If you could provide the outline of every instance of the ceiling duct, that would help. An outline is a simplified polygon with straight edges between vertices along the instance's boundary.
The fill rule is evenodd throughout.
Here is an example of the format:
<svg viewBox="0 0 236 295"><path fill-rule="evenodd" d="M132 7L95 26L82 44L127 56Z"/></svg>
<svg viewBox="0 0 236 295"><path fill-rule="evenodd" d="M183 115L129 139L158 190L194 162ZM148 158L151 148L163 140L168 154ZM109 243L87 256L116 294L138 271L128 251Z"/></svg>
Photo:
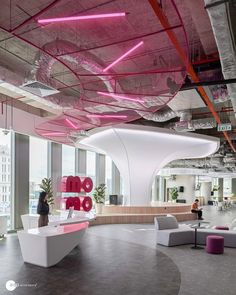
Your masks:
<svg viewBox="0 0 236 295"><path fill-rule="evenodd" d="M144 119L156 122L165 122L170 120L176 117L178 117L178 112L176 112L172 110L168 110L164 111L159 111L155 113L150 114L149 112L148 114L140 111L138 112Z"/></svg>
<svg viewBox="0 0 236 295"><path fill-rule="evenodd" d="M42 84L49 85L53 88L57 88L57 83L55 80L51 79L53 66L56 61L58 61L51 56L59 55L63 63L73 65L72 68L79 67L88 72L97 76L103 83L106 92L113 93L122 93L122 87L112 76L106 75L104 76L100 74L103 72L102 62L94 55L87 52L79 52L79 47L73 43L66 40L61 40L57 39L44 45L43 47L44 51L50 53L48 54L43 52L35 57L35 66L31 73L35 78L38 81L42 82ZM79 102L78 96L67 96L64 91L61 91L60 99L58 102L58 97L49 97L52 102L57 101L55 102L64 107L72 108L76 107ZM108 104L102 105L96 105L83 108L87 111L100 113L107 112L115 112L119 111L118 105L114 107ZM144 100L143 105L148 108L153 106L153 100L148 96L139 96L136 98ZM135 109L138 104L130 100L125 102L121 97L118 96L114 97L118 102L122 100L122 105L126 105ZM172 90L174 89L174 80L169 78L168 83ZM76 52L75 54L71 55L67 52ZM80 92L84 92L83 88Z"/></svg>
<svg viewBox="0 0 236 295"><path fill-rule="evenodd" d="M187 121L191 119L191 115L190 112L185 110L181 111L165 110L167 111L159 111L155 113L151 114L150 113L148 114L140 111L138 112L144 119L149 120L156 122L165 122L177 117L180 117L180 121Z"/></svg>
<svg viewBox="0 0 236 295"><path fill-rule="evenodd" d="M96 62L96 57L88 52L78 53L69 56L68 52L76 52L80 49L76 45L70 42L65 40L61 40L57 39L44 45L43 47L44 51L50 53L48 54L42 52L36 55L35 61L35 65L31 72L31 80L32 76L43 85L50 85L51 89L56 89L58 86L56 81L51 78L53 66L57 60L51 56L57 55L61 55L61 58L65 64L72 64L74 69L74 66L81 67L85 70L92 74L97 74L99 79L103 81L106 91L113 93L115 88L114 81L110 76L99 76L103 68L97 60ZM57 96L48 98L50 100L64 107L69 108L74 108L79 103L79 99L78 95L74 96L68 95L62 90L59 101ZM115 111L112 107L106 105L106 111ZM87 110L99 112L99 109L93 108L92 107ZM117 84L118 89L120 89L119 85ZM103 108L101 112L104 112Z"/></svg>
<svg viewBox="0 0 236 295"><path fill-rule="evenodd" d="M195 130L198 129L211 129L216 127L216 122L214 118L203 118L205 119L200 119L192 120L192 125Z"/></svg>
<svg viewBox="0 0 236 295"><path fill-rule="evenodd" d="M180 122L176 122L173 127L174 130L178 132L186 132L193 131L195 130L193 126L191 121L178 121Z"/></svg>
<svg viewBox="0 0 236 295"><path fill-rule="evenodd" d="M203 118L205 119L188 120L176 122L172 128L178 132L185 132L194 131L198 129L211 129L216 127L216 122L214 118Z"/></svg>
<svg viewBox="0 0 236 295"><path fill-rule="evenodd" d="M85 130L81 130L79 131L71 131L69 135L68 134L68 139L72 141L73 143L77 143L77 141L87 137L89 137L89 132Z"/></svg>
<svg viewBox="0 0 236 295"><path fill-rule="evenodd" d="M236 29L235 22L236 9L234 1L229 1L209 0L205 0L206 8L208 12L213 30L217 45L221 62L222 69L223 75L225 79L229 79L236 78L236 62L235 47L234 36L232 28ZM227 86L232 103L234 111L236 113L236 84L235 83L227 85Z"/></svg>
<svg viewBox="0 0 236 295"><path fill-rule="evenodd" d="M60 92L58 90L51 87L41 82L37 81L29 81L21 86L21 88L33 94L37 95L41 97L44 97L58 93Z"/></svg>
<svg viewBox="0 0 236 295"><path fill-rule="evenodd" d="M165 110L167 111L159 111L153 114L148 114L141 112L137 112L144 118L147 120L151 120L155 122L165 122L177 117L181 118L180 119L179 122L174 123L169 125L169 128L172 128L178 132L185 132L194 131L197 129L208 129L215 128L216 126L216 122L214 118L208 118L192 120L192 116L191 112L187 110L177 111L169 110Z"/></svg>
<svg viewBox="0 0 236 295"><path fill-rule="evenodd" d="M187 159L174 161L169 164L168 167L179 167L198 168L204 168L209 167L214 168L219 167L223 167L224 163L222 159L223 158L208 158L206 159Z"/></svg>

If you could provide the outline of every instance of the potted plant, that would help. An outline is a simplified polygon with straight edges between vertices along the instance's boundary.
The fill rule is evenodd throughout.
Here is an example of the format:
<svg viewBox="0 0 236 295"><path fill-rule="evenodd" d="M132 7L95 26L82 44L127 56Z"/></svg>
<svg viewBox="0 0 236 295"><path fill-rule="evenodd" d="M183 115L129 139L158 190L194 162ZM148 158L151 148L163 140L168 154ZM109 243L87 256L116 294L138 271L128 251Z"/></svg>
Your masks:
<svg viewBox="0 0 236 295"><path fill-rule="evenodd" d="M53 193L52 184L52 179L50 178L45 178L43 179L42 180L42 181L40 185L40 188L47 193L48 197L47 201L49 205L50 209L50 213L52 211L54 203Z"/></svg>
<svg viewBox="0 0 236 295"><path fill-rule="evenodd" d="M171 188L170 192L172 201L175 201L175 203L178 197L178 191L177 187L173 187L175 188Z"/></svg>
<svg viewBox="0 0 236 295"><path fill-rule="evenodd" d="M106 186L105 184L101 184L96 187L95 188L93 193L93 197L95 202L96 213L101 214L102 212L102 208L105 202L105 194Z"/></svg>

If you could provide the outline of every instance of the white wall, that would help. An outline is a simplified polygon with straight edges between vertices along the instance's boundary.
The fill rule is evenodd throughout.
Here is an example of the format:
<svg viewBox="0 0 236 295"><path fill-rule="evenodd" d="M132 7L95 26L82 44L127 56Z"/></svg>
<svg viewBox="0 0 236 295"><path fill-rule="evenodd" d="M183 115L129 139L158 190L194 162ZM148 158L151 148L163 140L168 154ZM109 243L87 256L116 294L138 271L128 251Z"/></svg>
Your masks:
<svg viewBox="0 0 236 295"><path fill-rule="evenodd" d="M176 175L176 180L170 180L170 179L166 181L166 188L171 188L175 187L179 188L179 186L183 186L184 187L184 191L183 193L179 192L178 200L179 199L185 199L187 203L192 203L195 198L195 190L194 192L195 186L195 176L191 175Z"/></svg>
<svg viewBox="0 0 236 295"><path fill-rule="evenodd" d="M211 199L211 191L212 183L210 182L202 182L201 185L200 194L203 198L204 196L205 204L207 204L207 201Z"/></svg>
<svg viewBox="0 0 236 295"><path fill-rule="evenodd" d="M7 123L5 119L6 112L5 107L6 107L4 104L4 114L0 116L0 128L6 129L10 129L10 128L14 131L19 133L39 137L35 131L35 127L44 122L45 121L49 120L49 118L44 117L40 117L26 112L19 109L13 107L12 112L10 106L7 107ZM11 119L11 115L12 113L12 117Z"/></svg>

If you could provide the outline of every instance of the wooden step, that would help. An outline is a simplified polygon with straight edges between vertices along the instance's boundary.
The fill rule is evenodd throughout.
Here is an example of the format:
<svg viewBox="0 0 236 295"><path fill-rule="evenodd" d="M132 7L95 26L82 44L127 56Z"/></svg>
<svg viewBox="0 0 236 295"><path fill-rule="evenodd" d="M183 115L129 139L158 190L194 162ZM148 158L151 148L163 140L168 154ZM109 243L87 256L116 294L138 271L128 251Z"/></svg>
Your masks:
<svg viewBox="0 0 236 295"><path fill-rule="evenodd" d="M90 222L90 225L114 224L136 224L141 223L139 224L148 223L154 223L154 217L159 216L164 216L167 214L99 214L101 215L97 215L95 220ZM197 219L197 215L193 213L189 212L185 212L181 213L172 213L172 215L176 217L176 218L179 222L184 221L188 221Z"/></svg>

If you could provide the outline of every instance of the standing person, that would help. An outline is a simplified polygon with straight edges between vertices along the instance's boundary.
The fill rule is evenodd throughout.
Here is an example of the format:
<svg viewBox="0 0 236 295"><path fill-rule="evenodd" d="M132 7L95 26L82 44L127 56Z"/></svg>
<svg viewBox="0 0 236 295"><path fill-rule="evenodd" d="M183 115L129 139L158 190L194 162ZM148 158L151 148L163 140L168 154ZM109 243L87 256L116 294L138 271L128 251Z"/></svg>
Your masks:
<svg viewBox="0 0 236 295"><path fill-rule="evenodd" d="M198 206L199 200L197 199L196 198L194 202L191 206L191 212L193 213L197 213L198 215L198 220L203 220L202 215L202 208L199 208Z"/></svg>
<svg viewBox="0 0 236 295"><path fill-rule="evenodd" d="M40 216L38 222L38 227L40 227L47 226L48 224L49 204L48 206L47 199L47 193L43 191L44 192L40 192L38 204L37 208L37 212Z"/></svg>

